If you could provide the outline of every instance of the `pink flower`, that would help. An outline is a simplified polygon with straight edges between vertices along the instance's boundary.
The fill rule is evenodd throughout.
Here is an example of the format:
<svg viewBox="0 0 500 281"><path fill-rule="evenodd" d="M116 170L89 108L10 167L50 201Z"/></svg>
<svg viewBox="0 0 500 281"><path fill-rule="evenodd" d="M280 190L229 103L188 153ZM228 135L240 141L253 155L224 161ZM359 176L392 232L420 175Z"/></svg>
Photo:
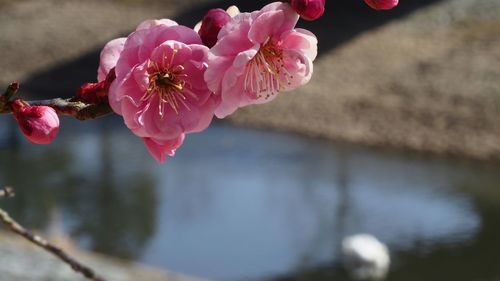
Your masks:
<svg viewBox="0 0 500 281"><path fill-rule="evenodd" d="M171 20L149 21L140 24L136 31L132 33L126 38L115 39L107 44L101 53L101 59L98 74L98 80L103 81L110 70L114 67L117 78L112 82L109 91L109 102L114 112L122 116L127 127L136 135L144 139L145 145L158 162L164 162L167 155L172 156L177 148L182 144L185 133L198 132L207 128L213 117L213 112L218 102L218 98L208 89L203 77L207 67L208 55L208 47L202 45L201 39L195 31L187 27L178 25Z"/></svg>
<svg viewBox="0 0 500 281"><path fill-rule="evenodd" d="M198 32L203 42L207 47L211 48L216 44L217 40L217 36L222 27L231 19L231 16L225 11L221 9L210 9L204 17L201 24L200 28Z"/></svg>
<svg viewBox="0 0 500 281"><path fill-rule="evenodd" d="M53 108L46 106L31 106L21 100L17 99L12 104L13 114L24 136L31 142L37 144L49 144L56 136L58 132L60 123L59 124L59 119L57 114Z"/></svg>
<svg viewBox="0 0 500 281"><path fill-rule="evenodd" d="M398 5L398 0L365 0L365 3L374 9L379 10L388 10L393 8Z"/></svg>
<svg viewBox="0 0 500 281"><path fill-rule="evenodd" d="M292 7L303 19L311 21L317 19L323 15L325 8L325 0L291 0L291 5Z"/></svg>
<svg viewBox="0 0 500 281"><path fill-rule="evenodd" d="M249 13L240 13L233 17L219 32L217 44L211 49L207 71L205 73L205 80L212 91L221 98L221 102L215 111L216 116L222 118L234 112L237 108L252 104L260 104L273 100L279 92L292 90L307 83L310 79L313 71L312 62L317 54L317 39L311 32L301 29L293 29L298 20L298 14L286 3L275 2L265 6L262 10Z"/></svg>

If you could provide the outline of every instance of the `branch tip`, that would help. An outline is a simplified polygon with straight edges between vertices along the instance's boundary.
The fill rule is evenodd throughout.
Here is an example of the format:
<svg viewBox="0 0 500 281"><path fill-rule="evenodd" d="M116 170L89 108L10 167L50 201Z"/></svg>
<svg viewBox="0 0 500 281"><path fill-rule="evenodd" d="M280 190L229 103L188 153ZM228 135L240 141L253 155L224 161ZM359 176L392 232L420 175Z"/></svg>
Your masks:
<svg viewBox="0 0 500 281"><path fill-rule="evenodd" d="M33 234L27 230L17 222L4 210L0 208L0 221L12 232L40 247L52 254L68 265L76 272L81 274L89 280L96 281L105 281L105 279L96 274L92 269L82 264L68 254L60 248L52 244L43 238L39 236Z"/></svg>

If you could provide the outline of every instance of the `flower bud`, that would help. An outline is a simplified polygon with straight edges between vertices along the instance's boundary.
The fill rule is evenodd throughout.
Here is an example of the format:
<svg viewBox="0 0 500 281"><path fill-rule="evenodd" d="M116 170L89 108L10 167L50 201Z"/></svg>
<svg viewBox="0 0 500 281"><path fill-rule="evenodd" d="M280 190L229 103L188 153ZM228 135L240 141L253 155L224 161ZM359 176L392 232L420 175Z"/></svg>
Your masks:
<svg viewBox="0 0 500 281"><path fill-rule="evenodd" d="M114 68L112 68L107 75L105 80L97 83L86 83L81 86L76 95L81 101L88 103L97 104L109 101L108 100L108 95L109 89L112 83L116 77Z"/></svg>
<svg viewBox="0 0 500 281"><path fill-rule="evenodd" d="M291 5L292 7L303 19L311 21L315 20L322 16L324 12L325 8L325 0L291 0Z"/></svg>
<svg viewBox="0 0 500 281"><path fill-rule="evenodd" d="M210 9L207 13L203 19L201 25L200 29L198 32L202 40L203 44L210 48L216 44L218 34L221 29L232 17L225 11L221 9Z"/></svg>
<svg viewBox="0 0 500 281"><path fill-rule="evenodd" d="M53 108L46 106L31 106L21 100L18 99L13 102L12 107L13 114L24 136L31 142L37 144L49 144L56 136L59 129L59 119L57 114Z"/></svg>
<svg viewBox="0 0 500 281"><path fill-rule="evenodd" d="M376 10L388 10L393 8L398 5L398 0L365 0L365 3L371 7Z"/></svg>

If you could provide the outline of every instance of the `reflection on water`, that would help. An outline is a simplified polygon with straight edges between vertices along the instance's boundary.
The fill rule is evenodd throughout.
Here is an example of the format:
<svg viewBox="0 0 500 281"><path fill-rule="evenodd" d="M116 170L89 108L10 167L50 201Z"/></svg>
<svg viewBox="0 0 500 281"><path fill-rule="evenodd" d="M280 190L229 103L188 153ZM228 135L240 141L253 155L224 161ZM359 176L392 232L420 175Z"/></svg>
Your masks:
<svg viewBox="0 0 500 281"><path fill-rule="evenodd" d="M69 121L54 144L49 146L22 145L16 149L6 146L0 149L0 182L15 186L18 196L7 204L7 208L24 224L44 229L52 223L54 209L58 211L65 229L84 247L105 253L138 260L165 268L215 280L346 280L338 266L339 243L345 235L361 232L372 233L390 246L394 263L389 280L498 280L500 269L492 265L500 259L498 236L500 228L496 223L500 218L500 197L496 190L500 181L497 167L438 159L428 159L337 144L290 135L236 128L218 124L203 133L190 136L175 157L162 166L155 164L139 140L129 134L117 120L107 119L92 124ZM79 132L69 132L70 126L78 128Z"/></svg>

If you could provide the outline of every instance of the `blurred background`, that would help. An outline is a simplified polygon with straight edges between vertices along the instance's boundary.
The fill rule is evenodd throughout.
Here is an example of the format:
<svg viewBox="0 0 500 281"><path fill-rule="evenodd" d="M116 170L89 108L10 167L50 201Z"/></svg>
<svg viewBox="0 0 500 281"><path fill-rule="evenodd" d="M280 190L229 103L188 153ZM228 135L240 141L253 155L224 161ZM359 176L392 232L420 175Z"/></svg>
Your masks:
<svg viewBox="0 0 500 281"><path fill-rule="evenodd" d="M389 247L392 262L387 280L469 280L500 281L500 224L500 44L500 0L402 0L396 9L384 12L373 11L361 0L328 0L325 15L314 23L300 21L299 26L312 30L319 37L319 52L312 81L297 91L282 94L272 103L244 108L227 120L216 120L206 132L190 135L174 157L164 165L157 165L137 138L130 133L116 115L85 123L63 118L59 137L49 146L29 145L19 134L9 115L0 117L0 184L14 186L18 196L0 204L24 225L37 230L72 249L77 247L96 253L204 279L228 281L349 280L340 263L340 243L345 236L362 232L373 234ZM33 99L72 96L83 82L95 81L100 49L108 40L129 34L143 19L168 17L193 27L209 8L238 5L243 12L258 9L269 1L174 1L118 0L112 1L0 0L0 88L5 88L10 81L20 80L22 96ZM31 253L9 248L0 240L0 280L74 280L74 276L48 270L35 272L26 270L34 261ZM105 260L95 267L104 270Z"/></svg>

